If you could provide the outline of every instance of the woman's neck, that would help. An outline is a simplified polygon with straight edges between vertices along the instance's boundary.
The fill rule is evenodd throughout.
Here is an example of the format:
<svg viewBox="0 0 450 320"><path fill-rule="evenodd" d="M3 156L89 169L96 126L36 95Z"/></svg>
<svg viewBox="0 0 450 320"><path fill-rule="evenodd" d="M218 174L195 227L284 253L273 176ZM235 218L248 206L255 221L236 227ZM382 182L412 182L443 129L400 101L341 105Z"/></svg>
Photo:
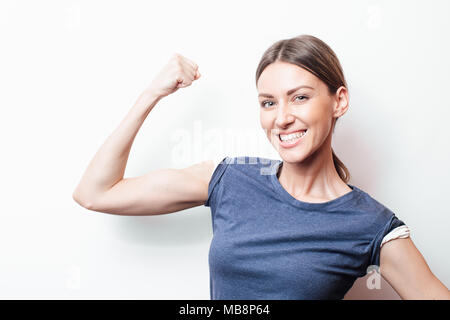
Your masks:
<svg viewBox="0 0 450 320"><path fill-rule="evenodd" d="M301 162L289 162L283 161L278 170L277 175L280 183L287 192L300 201L311 202L324 202L333 200L347 193L352 190L340 177L334 165L331 147L318 152Z"/></svg>

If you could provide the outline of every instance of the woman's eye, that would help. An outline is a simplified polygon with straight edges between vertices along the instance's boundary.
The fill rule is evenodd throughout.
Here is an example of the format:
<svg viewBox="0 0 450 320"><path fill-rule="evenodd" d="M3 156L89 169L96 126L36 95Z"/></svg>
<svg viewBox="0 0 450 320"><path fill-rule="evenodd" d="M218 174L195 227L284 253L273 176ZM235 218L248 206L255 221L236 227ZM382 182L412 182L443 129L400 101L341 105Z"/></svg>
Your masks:
<svg viewBox="0 0 450 320"><path fill-rule="evenodd" d="M271 101L263 101L261 104L262 107L265 108L266 108L266 103L271 103Z"/></svg>
<svg viewBox="0 0 450 320"><path fill-rule="evenodd" d="M269 108L266 106L267 103L274 103L271 101L264 101L262 102L261 103L261 107L265 108ZM299 95L301 96L296 96L295 99L299 98L303 98L299 100L302 101L308 99L308 97L307 96ZM270 107L272 105L268 106Z"/></svg>
<svg viewBox="0 0 450 320"><path fill-rule="evenodd" d="M300 100L303 100L307 99L307 97L305 96L300 95L302 96L298 96L295 98L305 98Z"/></svg>

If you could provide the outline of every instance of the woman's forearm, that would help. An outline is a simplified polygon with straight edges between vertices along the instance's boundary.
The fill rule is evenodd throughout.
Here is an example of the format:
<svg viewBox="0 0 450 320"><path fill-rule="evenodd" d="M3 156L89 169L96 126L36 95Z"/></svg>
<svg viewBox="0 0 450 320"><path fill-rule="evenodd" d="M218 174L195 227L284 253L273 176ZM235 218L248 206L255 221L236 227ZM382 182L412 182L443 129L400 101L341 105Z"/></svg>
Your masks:
<svg viewBox="0 0 450 320"><path fill-rule="evenodd" d="M149 113L160 99L161 97L149 91L143 91L133 106L119 125L109 136L93 157L83 175L81 180L73 193L74 200L85 206L90 206L100 194L106 191L123 178L130 150L135 137L141 126Z"/></svg>

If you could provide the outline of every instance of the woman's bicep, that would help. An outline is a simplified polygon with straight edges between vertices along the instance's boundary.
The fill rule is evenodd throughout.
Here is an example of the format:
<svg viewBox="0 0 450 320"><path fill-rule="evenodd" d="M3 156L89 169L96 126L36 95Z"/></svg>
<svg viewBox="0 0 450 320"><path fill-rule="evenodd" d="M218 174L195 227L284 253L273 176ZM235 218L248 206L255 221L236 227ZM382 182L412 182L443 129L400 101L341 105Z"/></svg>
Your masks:
<svg viewBox="0 0 450 320"><path fill-rule="evenodd" d="M201 205L206 201L208 193L208 184L214 167L212 161L204 161L182 169L175 169L167 168L152 171L142 176L123 179L116 184L106 192L99 196L89 209L95 211L114 214L125 215L148 215L165 214L174 212Z"/></svg>

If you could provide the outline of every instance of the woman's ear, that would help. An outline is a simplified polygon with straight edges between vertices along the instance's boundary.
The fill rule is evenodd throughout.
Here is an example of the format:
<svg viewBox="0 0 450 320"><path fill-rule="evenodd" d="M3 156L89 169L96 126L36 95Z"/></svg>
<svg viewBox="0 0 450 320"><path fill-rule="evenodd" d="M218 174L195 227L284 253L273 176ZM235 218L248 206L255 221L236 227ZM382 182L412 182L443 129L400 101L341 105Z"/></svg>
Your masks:
<svg viewBox="0 0 450 320"><path fill-rule="evenodd" d="M333 112L333 116L337 118L341 117L347 110L349 106L349 100L348 91L345 86L340 86L336 92L335 97L336 101L335 106Z"/></svg>

